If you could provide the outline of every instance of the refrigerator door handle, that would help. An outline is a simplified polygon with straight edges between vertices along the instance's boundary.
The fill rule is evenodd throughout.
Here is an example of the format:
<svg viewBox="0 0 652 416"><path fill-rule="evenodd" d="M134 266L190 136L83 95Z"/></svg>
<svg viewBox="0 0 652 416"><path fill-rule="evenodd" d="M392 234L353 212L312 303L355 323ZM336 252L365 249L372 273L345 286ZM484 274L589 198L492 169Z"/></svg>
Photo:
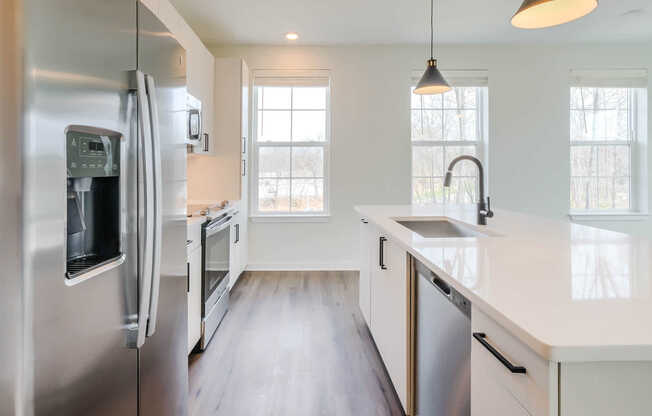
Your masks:
<svg viewBox="0 0 652 416"><path fill-rule="evenodd" d="M155 333L156 327L159 298L161 253L162 237L162 184L160 136L159 127L159 115L158 111L156 86L154 77L149 74L145 76L149 102L149 110L151 125L151 135L153 170L153 175L149 178L153 178L154 194L154 207L153 211L154 219L154 228L152 270L151 297L149 308L149 317L147 327L147 337L151 336Z"/></svg>
<svg viewBox="0 0 652 416"><path fill-rule="evenodd" d="M153 174L152 145L152 138L150 115L145 77L141 71L135 71L137 101L138 101L138 118L139 127L138 131L141 163L143 170L143 184L144 228L144 235L139 235L139 248L142 247L142 251L139 256L139 288L138 323L136 347L140 348L145 343L150 307L152 281L154 222L154 185L152 179Z"/></svg>

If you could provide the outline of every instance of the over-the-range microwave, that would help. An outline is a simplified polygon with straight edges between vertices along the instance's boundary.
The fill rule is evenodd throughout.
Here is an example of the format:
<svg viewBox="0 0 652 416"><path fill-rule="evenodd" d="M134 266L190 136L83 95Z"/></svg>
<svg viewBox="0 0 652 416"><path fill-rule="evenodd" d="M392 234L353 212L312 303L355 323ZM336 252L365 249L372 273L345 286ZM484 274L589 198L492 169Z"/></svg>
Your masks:
<svg viewBox="0 0 652 416"><path fill-rule="evenodd" d="M202 116L202 104L200 100L190 94L187 94L187 132L186 134L187 144L191 145L192 151L208 151L208 135L203 133Z"/></svg>

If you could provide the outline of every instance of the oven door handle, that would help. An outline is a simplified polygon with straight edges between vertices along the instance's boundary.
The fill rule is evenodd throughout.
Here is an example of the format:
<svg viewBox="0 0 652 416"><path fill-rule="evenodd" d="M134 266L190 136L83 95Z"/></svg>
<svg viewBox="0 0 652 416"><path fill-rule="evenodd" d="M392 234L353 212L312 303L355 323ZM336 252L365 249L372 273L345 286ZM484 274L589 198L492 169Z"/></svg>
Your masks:
<svg viewBox="0 0 652 416"><path fill-rule="evenodd" d="M226 218L217 223L206 228L206 237L212 236L213 235L223 230L228 227L229 227L232 216L230 216Z"/></svg>

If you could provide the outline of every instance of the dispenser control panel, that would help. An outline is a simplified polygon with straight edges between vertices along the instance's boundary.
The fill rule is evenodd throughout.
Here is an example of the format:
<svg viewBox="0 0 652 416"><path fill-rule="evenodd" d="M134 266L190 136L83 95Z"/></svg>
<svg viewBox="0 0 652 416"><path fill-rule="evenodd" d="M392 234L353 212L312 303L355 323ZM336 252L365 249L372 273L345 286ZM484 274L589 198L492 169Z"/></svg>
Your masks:
<svg viewBox="0 0 652 416"><path fill-rule="evenodd" d="M67 132L67 166L69 178L80 177L104 177L119 176L120 172L120 137L99 135L74 131Z"/></svg>

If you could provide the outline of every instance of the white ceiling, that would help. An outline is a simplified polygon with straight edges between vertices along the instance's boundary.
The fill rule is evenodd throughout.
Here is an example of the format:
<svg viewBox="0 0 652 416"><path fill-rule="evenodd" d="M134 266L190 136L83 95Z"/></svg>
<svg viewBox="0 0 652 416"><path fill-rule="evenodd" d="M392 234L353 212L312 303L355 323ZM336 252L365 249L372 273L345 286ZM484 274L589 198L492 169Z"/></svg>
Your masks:
<svg viewBox="0 0 652 416"><path fill-rule="evenodd" d="M299 44L406 44L423 43L427 37L429 0L170 0L206 44L286 44L284 33L294 30L300 34ZM531 43L540 42L553 43L576 42L646 42L652 40L652 2L648 0L601 0L598 9L581 20L557 27L532 31L516 29L508 23L512 15L520 5L521 0L440 0L440 39L442 43Z"/></svg>

